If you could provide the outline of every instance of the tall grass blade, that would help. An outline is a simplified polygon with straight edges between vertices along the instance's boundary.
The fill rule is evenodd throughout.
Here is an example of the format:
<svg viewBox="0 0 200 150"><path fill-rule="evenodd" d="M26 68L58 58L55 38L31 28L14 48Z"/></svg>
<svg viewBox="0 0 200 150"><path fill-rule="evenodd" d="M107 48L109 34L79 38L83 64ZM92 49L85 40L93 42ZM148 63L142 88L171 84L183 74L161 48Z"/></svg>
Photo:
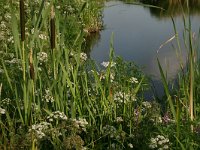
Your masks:
<svg viewBox="0 0 200 150"><path fill-rule="evenodd" d="M157 59L159 70L161 75L161 79L164 87L165 93L167 97L167 99L169 103L172 114L174 119L176 120L176 114L174 105L170 94L168 86L167 81L162 68L160 63L159 59Z"/></svg>

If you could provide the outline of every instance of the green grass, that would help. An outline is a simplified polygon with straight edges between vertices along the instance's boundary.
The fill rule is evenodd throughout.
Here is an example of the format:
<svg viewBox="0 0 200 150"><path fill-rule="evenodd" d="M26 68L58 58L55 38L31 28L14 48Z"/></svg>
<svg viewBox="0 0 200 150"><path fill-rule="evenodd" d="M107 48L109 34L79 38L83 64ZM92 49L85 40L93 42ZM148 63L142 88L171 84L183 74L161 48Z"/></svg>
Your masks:
<svg viewBox="0 0 200 150"><path fill-rule="evenodd" d="M71 0L67 1L52 1L49 3L43 0L39 2L35 1L29 2L21 0L21 5L16 1L12 2L8 1L1 1L1 35L3 37L0 41L1 48L0 53L0 149L94 149L156 149L160 148L171 149L199 149L199 101L199 83L199 65L198 59L194 59L195 50L198 46L195 44L191 35L191 27L185 26L185 32L186 42L188 46L188 68L179 74L179 89L172 93L168 88L168 82L162 70L162 66L158 62L164 85L167 99L162 100L167 102L166 111L163 110L161 105L155 101L145 101L144 96L145 91L150 87L148 79L136 65L132 62L126 62L122 58L115 56L113 47L112 38L110 48L110 60L107 62L103 62L101 66L96 64L93 60L88 59L86 54L83 53L85 40L87 36L94 32L99 32L102 26L101 19L101 10L104 2L92 1ZM193 118L191 112L194 112Z"/></svg>

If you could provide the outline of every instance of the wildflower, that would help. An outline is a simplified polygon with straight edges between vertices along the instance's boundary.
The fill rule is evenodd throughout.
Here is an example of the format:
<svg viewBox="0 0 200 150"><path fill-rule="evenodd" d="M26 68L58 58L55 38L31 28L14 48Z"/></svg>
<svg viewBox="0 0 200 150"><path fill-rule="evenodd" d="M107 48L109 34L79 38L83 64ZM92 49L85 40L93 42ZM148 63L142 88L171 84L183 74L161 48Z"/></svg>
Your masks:
<svg viewBox="0 0 200 150"><path fill-rule="evenodd" d="M132 101L136 101L135 96L129 93L121 92L122 91L115 93L114 96L114 101L118 102L119 103L127 103Z"/></svg>
<svg viewBox="0 0 200 150"><path fill-rule="evenodd" d="M142 102L142 105L146 108L151 108L152 107L150 102L146 101Z"/></svg>
<svg viewBox="0 0 200 150"><path fill-rule="evenodd" d="M132 149L133 148L133 144L131 143L129 143L128 146Z"/></svg>
<svg viewBox="0 0 200 150"><path fill-rule="evenodd" d="M41 139L46 136L45 133L49 128L50 128L51 124L47 122L41 122L41 123L30 126L32 127L29 129L29 133L34 132L37 138L40 139Z"/></svg>
<svg viewBox="0 0 200 150"><path fill-rule="evenodd" d="M111 146L112 149L116 149L116 144L114 143L112 143Z"/></svg>
<svg viewBox="0 0 200 150"><path fill-rule="evenodd" d="M88 121L87 123L86 119L80 118L77 120L78 119L73 119L72 122L73 122L75 127L79 129L80 128L84 131L86 131L86 125L88 125Z"/></svg>
<svg viewBox="0 0 200 150"><path fill-rule="evenodd" d="M169 145L170 145L169 139L161 135L157 135L155 138L151 138L150 141L150 143L149 148L153 149L157 148L155 149L169 149Z"/></svg>
<svg viewBox="0 0 200 150"><path fill-rule="evenodd" d="M122 117L117 117L116 120L117 123L123 122L123 121Z"/></svg>
<svg viewBox="0 0 200 150"><path fill-rule="evenodd" d="M113 82L115 77L115 74L114 73L110 73L110 81Z"/></svg>
<svg viewBox="0 0 200 150"><path fill-rule="evenodd" d="M6 13L4 17L6 17L4 18L8 20L11 19L11 14L10 13Z"/></svg>
<svg viewBox="0 0 200 150"><path fill-rule="evenodd" d="M45 89L45 94L42 98L42 101L46 101L48 103L49 102L53 103L54 101L54 99L52 95L51 94L49 89Z"/></svg>
<svg viewBox="0 0 200 150"><path fill-rule="evenodd" d="M12 35L11 37L6 40L9 42L14 43L14 40Z"/></svg>
<svg viewBox="0 0 200 150"><path fill-rule="evenodd" d="M6 112L6 110L0 107L0 114L5 114Z"/></svg>
<svg viewBox="0 0 200 150"><path fill-rule="evenodd" d="M33 27L31 30L31 34L34 34L35 30Z"/></svg>
<svg viewBox="0 0 200 150"><path fill-rule="evenodd" d="M166 114L162 117L162 121L167 124L171 121L170 117L168 113L164 113Z"/></svg>
<svg viewBox="0 0 200 150"><path fill-rule="evenodd" d="M20 60L16 58L11 59L13 60L5 60L6 63L12 64L16 64L20 63Z"/></svg>
<svg viewBox="0 0 200 150"><path fill-rule="evenodd" d="M62 7L58 5L58 6L55 7L58 9L60 9Z"/></svg>
<svg viewBox="0 0 200 150"><path fill-rule="evenodd" d="M47 40L47 36L43 34L39 34L39 38L43 40Z"/></svg>
<svg viewBox="0 0 200 150"><path fill-rule="evenodd" d="M87 54L85 53L80 53L80 58L82 61L86 61L87 59Z"/></svg>
<svg viewBox="0 0 200 150"><path fill-rule="evenodd" d="M11 103L11 99L10 98L6 98L2 100L1 103L2 105L7 106ZM0 91L1 93L1 89L0 87Z"/></svg>
<svg viewBox="0 0 200 150"><path fill-rule="evenodd" d="M114 67L116 64L117 63L110 61L112 62L103 62L100 64L106 68L110 65L110 67Z"/></svg>
<svg viewBox="0 0 200 150"><path fill-rule="evenodd" d="M5 21L1 21L0 27L2 28L6 28L6 22Z"/></svg>
<svg viewBox="0 0 200 150"><path fill-rule="evenodd" d="M52 112L47 118L47 119L49 122L53 122L55 120L61 120L66 121L68 119L66 115L62 112L58 111L54 111L56 112Z"/></svg>
<svg viewBox="0 0 200 150"><path fill-rule="evenodd" d="M116 136L117 131L115 127L113 126L107 125L103 127L103 133L105 134L109 134L110 136L110 138L114 138L115 134Z"/></svg>
<svg viewBox="0 0 200 150"><path fill-rule="evenodd" d="M134 83L138 83L138 82L137 78L133 77L132 76L129 80L129 82Z"/></svg>
<svg viewBox="0 0 200 150"><path fill-rule="evenodd" d="M42 63L47 62L48 58L48 57L47 53L43 52L39 52L38 54L37 52L37 58L41 64Z"/></svg>
<svg viewBox="0 0 200 150"><path fill-rule="evenodd" d="M45 6L47 7L51 5L50 4L49 2L45 2Z"/></svg>

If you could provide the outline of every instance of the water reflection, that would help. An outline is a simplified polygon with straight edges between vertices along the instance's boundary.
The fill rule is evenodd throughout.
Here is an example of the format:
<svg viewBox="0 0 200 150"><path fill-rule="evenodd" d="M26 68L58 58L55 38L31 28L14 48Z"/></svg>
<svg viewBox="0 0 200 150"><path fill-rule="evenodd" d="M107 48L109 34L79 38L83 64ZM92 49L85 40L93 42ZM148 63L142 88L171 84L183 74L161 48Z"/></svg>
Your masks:
<svg viewBox="0 0 200 150"><path fill-rule="evenodd" d="M175 49L173 47L177 47L176 41L173 40L161 48L157 54L157 51L161 44L169 39L174 36L173 25L170 17L165 17L168 15L160 15L161 13L159 9L155 9L146 7L127 4L119 1L111 1L107 2L105 8L103 12L103 19L105 27L105 30L101 31L97 38L95 38L95 42L90 46L92 50L90 54L91 58L95 60L99 63L109 60L110 38L112 33L114 33L114 44L115 54L120 56L129 61L133 61L140 66L144 68L144 72L148 74L153 76L155 80L160 78L160 74L158 68L157 62L157 58L160 58L161 64L168 73L168 78L174 78L179 70L179 62L176 53ZM184 27L183 22L181 16L176 15L174 19L177 26L177 30L180 34L180 39L182 38L182 34ZM198 32L200 21L198 16L193 15L192 20L192 24L194 32ZM169 6L169 2L159 0L157 4L164 7L165 4L165 10ZM183 45L183 41L181 41L182 54L180 55L184 58L186 58L187 53ZM153 15L153 10L158 11L155 16L166 19L157 19L151 15ZM178 7L178 3L173 2L174 4L173 10L176 10L175 6ZM184 66L186 63L186 59L184 59L183 64ZM153 4L156 0L153 0L149 4ZM198 11L198 6L193 9ZM92 49L93 44L95 45ZM191 7L193 6L191 2Z"/></svg>
<svg viewBox="0 0 200 150"><path fill-rule="evenodd" d="M183 14L183 12L186 13L188 12L188 10L187 6L190 6L189 7L190 13L191 15L195 15L200 14L200 1L198 0L190 0L188 1L188 5L186 0L142 0L142 3L147 4L149 4L163 8L165 10L149 8L151 14L154 16L161 18L169 17L173 16L178 16Z"/></svg>
<svg viewBox="0 0 200 150"><path fill-rule="evenodd" d="M163 9L156 9L152 7L148 7L147 9L149 9L151 14L152 15L161 19L163 19L165 18L178 16L183 14L183 12L186 13L188 12L188 7L189 5L190 14L192 15L196 15L200 14L200 2L199 0L120 0L126 3L136 2L140 2L144 4L156 6L161 8ZM186 2L188 1L188 3Z"/></svg>
<svg viewBox="0 0 200 150"><path fill-rule="evenodd" d="M98 32L94 32L96 33L91 33L85 38L85 42L83 43L82 47L84 51L87 55L90 59L90 55L91 51L94 47L95 46L97 46L99 41L100 41L100 33Z"/></svg>

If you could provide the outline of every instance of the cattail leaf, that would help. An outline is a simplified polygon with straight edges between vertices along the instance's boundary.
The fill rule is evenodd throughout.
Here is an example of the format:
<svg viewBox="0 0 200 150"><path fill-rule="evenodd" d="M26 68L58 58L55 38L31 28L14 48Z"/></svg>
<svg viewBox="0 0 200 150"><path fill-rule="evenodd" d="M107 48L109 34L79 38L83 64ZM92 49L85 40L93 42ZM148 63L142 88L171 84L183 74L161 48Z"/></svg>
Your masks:
<svg viewBox="0 0 200 150"><path fill-rule="evenodd" d="M51 30L50 28L51 34L51 38L50 36L51 42L51 49L53 50L55 47L55 14L54 7L52 4L51 11L51 15L50 26Z"/></svg>

